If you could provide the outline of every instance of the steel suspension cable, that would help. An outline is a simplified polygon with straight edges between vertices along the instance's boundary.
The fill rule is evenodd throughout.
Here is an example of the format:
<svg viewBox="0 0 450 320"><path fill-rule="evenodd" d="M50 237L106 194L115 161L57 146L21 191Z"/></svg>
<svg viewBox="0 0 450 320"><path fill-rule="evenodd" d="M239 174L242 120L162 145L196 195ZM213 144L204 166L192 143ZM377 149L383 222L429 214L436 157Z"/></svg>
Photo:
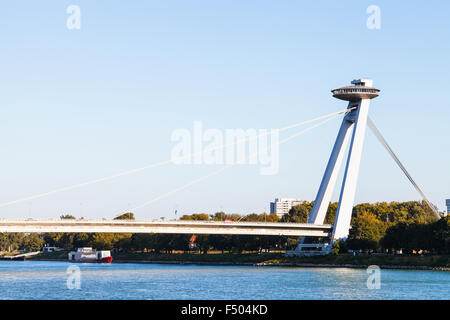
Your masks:
<svg viewBox="0 0 450 320"><path fill-rule="evenodd" d="M54 190L10 201L0 203L0 207L3 207L47 196L95 184L139 172L144 170L161 166L173 163L172 159L158 162L146 166L125 171L115 174L92 180L59 188ZM243 138L227 144L206 148L202 151L191 153L177 159L180 160L190 158L214 150L226 148L245 141L248 140L252 140L270 134L266 132L249 138ZM339 111L290 125L278 129L280 132L309 123L335 116L351 111L353 109L344 109Z"/></svg>
<svg viewBox="0 0 450 320"><path fill-rule="evenodd" d="M372 120L368 116L368 121L367 123L369 127L379 141L387 151L397 164L421 196L422 198L430 208L439 220L441 218L437 210L431 203L409 173L394 152L375 125Z"/></svg>
<svg viewBox="0 0 450 320"><path fill-rule="evenodd" d="M146 206L153 203L157 201L165 198L198 183L218 174L229 168L245 161L257 155L263 151L270 149L266 147L248 156L248 158L228 165L199 178L197 178L183 185L172 190L162 194L152 199L132 208L127 211L131 212ZM278 142L277 145L283 144L294 138L299 136L315 128L320 126L337 117L340 114L336 114L319 123L298 132Z"/></svg>

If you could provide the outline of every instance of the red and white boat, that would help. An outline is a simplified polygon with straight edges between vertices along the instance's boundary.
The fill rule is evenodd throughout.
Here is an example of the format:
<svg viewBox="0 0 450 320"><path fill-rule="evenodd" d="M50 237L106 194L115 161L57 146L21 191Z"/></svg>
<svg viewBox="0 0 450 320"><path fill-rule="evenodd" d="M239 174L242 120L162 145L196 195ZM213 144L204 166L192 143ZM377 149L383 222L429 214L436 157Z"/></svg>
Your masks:
<svg viewBox="0 0 450 320"><path fill-rule="evenodd" d="M112 263L112 257L110 251L106 250L96 251L89 247L84 247L82 248L77 248L77 251L73 251L69 252L68 257L69 261L72 262L96 263Z"/></svg>

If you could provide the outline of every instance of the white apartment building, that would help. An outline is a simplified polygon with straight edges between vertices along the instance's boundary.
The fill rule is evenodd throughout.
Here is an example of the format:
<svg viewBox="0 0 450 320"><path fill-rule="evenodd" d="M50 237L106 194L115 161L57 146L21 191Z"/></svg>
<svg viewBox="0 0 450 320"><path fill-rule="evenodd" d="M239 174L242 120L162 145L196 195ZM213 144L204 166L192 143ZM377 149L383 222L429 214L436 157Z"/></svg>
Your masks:
<svg viewBox="0 0 450 320"><path fill-rule="evenodd" d="M278 215L280 217L288 213L291 208L296 205L303 203L303 200L296 199L292 198L276 198L275 201L270 203L270 214L274 213Z"/></svg>

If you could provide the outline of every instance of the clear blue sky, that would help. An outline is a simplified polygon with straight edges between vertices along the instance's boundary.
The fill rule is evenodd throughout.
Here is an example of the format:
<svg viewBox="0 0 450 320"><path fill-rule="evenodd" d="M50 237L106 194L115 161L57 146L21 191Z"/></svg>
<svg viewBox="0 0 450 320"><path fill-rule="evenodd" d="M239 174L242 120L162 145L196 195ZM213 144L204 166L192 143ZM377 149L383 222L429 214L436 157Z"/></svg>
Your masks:
<svg viewBox="0 0 450 320"><path fill-rule="evenodd" d="M7 1L0 5L0 122L1 142L0 203L127 170L170 158L172 130L192 127L194 120L201 120L206 128L277 128L345 108L346 104L331 97L330 89L348 84L353 78L370 77L381 91L380 97L372 101L370 116L433 203L443 210L445 197L450 197L449 133L450 119L450 3L443 1L272 1L260 0L238 1ZM173 218L175 209L182 213L224 211L242 213L263 212L275 197L295 197L313 201L341 120L335 120L281 146L280 173L272 176L261 176L256 166L239 166L135 212L139 219L166 217ZM0 216L8 218L52 218L67 213L88 218L107 218L217 169L209 165L186 166L170 165L83 188L1 208ZM417 200L419 196L371 133L367 132L355 202ZM366 8L372 3L381 7L381 30L368 30ZM66 9L71 3L81 7L81 30L68 30Z"/></svg>

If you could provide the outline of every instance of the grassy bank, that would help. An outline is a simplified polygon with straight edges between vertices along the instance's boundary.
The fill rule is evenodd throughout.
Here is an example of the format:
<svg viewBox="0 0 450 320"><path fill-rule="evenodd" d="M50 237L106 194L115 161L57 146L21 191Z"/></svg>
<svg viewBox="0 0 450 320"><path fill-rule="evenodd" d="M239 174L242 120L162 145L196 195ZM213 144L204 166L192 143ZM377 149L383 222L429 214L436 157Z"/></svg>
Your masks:
<svg viewBox="0 0 450 320"><path fill-rule="evenodd" d="M38 255L27 258L27 260L49 260L62 261L60 260L67 261L68 259L68 252L70 251L65 250L64 251L46 252L42 252Z"/></svg>
<svg viewBox="0 0 450 320"><path fill-rule="evenodd" d="M162 254L148 253L121 253L114 255L114 262L168 263L180 263L216 264L257 265L290 266L306 266L311 267L315 266L334 267L365 267L369 265L377 265L386 268L391 267L418 268L433 268L450 269L450 255L428 256L420 256L416 255L406 256L380 255L358 255L354 256L350 254L304 257L284 257L282 253L264 253L260 254L252 253L221 253L207 254L185 253ZM62 251L58 252L44 253L28 258L31 260L67 260L67 251Z"/></svg>
<svg viewBox="0 0 450 320"><path fill-rule="evenodd" d="M282 259L282 253L265 253L261 254L251 253L221 253L207 254L185 253L164 254L146 253L125 253L116 255L115 254L114 261L132 261L169 262L178 262L211 263L211 264L215 263L244 264L254 264L263 263L270 260Z"/></svg>
<svg viewBox="0 0 450 320"><path fill-rule="evenodd" d="M345 265L362 266L375 265L388 267L389 266L420 267L429 267L450 268L450 255L428 256L410 255L412 256L388 255L358 255L354 256L350 254L342 254L338 255L315 256L311 257L294 257L290 258L284 257L266 260L266 264L314 264L319 265L323 264L328 265L344 266Z"/></svg>
<svg viewBox="0 0 450 320"><path fill-rule="evenodd" d="M358 255L354 256L349 254L303 257L284 257L282 253L261 253L263 254L247 253L241 254L235 253L213 254L160 254L130 253L116 256L114 261L135 261L162 262L166 261L175 262L211 263L228 264L246 264L269 265L308 266L320 265L365 267L369 265L389 266L441 268L450 268L450 255L432 256L404 256L382 255Z"/></svg>

